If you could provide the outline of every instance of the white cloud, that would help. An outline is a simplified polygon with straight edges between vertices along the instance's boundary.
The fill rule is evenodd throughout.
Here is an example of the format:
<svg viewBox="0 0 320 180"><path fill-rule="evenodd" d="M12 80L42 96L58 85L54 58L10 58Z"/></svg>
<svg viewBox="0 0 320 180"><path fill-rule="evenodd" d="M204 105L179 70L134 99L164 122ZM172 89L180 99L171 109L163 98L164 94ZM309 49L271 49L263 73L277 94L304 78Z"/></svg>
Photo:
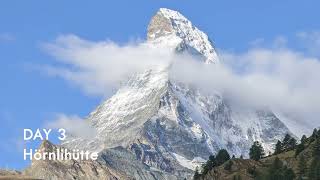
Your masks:
<svg viewBox="0 0 320 180"><path fill-rule="evenodd" d="M289 117L289 121L294 119L295 123L289 122L285 123L299 125L301 131L304 129L309 129L319 126L320 106L320 97L318 94L320 87L319 79L320 75L320 63L319 59L306 57L302 54L293 51L288 49L261 49L253 49L241 54L234 54L225 52L221 54L223 65L219 66L212 65L212 67L192 61L180 60L174 63L176 67L172 73L172 77L176 80L191 84L210 92L215 91L222 93L232 104L241 107L268 107Z"/></svg>
<svg viewBox="0 0 320 180"><path fill-rule="evenodd" d="M65 129L66 133L66 135L70 135L86 139L90 139L94 137L95 137L96 133L95 129L91 126L90 126L89 122L82 119L75 115L67 116L69 115L62 114L58 114L55 120L48 122L45 125L46 128L58 129L62 128Z"/></svg>
<svg viewBox="0 0 320 180"><path fill-rule="evenodd" d="M143 43L137 44L133 43L125 46L121 46L110 41L102 42L92 42L81 39L73 35L59 36L54 43L49 43L44 46L46 50L57 58L63 66L43 66L46 72L52 75L62 77L78 85L88 93L102 95L110 94L110 90L119 86L121 82L126 79L134 73L161 65L167 65L171 55L166 49L158 49Z"/></svg>
<svg viewBox="0 0 320 180"><path fill-rule="evenodd" d="M166 49L149 46L143 43L121 46L111 42L92 42L84 40L72 35L59 37L55 42L46 45L46 49L58 59L60 66L47 66L46 71L50 74L62 77L73 83L77 84L88 93L92 94L105 95L110 92L110 88L117 88L120 82L125 80L131 75L151 68L171 64L170 69L171 78L186 83L193 84L207 91L217 91L221 93L236 105L241 106L267 106L288 116L297 123L308 128L312 128L319 125L320 109L320 97L318 94L320 87L319 79L320 75L320 64L319 59L313 57L309 57L304 53L286 47L287 41L284 37L277 38L271 48L260 48L256 47L249 49L245 52L239 53L222 52L220 55L223 63L219 66L215 65L206 65L196 60L189 56L174 56Z"/></svg>

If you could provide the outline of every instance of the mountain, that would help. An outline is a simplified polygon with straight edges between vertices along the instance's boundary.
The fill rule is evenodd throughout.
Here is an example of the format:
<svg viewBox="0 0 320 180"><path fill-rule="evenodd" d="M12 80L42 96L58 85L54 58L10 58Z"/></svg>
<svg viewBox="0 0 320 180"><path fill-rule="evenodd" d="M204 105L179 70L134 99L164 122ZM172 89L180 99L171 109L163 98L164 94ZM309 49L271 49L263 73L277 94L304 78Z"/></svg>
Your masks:
<svg viewBox="0 0 320 180"><path fill-rule="evenodd" d="M171 79L169 71L170 66L145 70L147 71L134 75L110 98L106 100L100 105L88 116L87 120L97 133L93 139L87 139L71 135L62 145L71 149L77 148L100 152L98 162L111 169L115 170L120 174L139 179L180 179L192 177L194 168L204 162L210 154L214 154L220 149L224 148L236 156L247 155L249 148L254 141L260 141L267 151L273 151L272 148L278 139L282 139L289 130L273 112L267 109L238 109L228 102L227 97L223 97L217 93L205 93L200 88L177 82ZM205 64L215 65L221 63L212 42L207 35L194 26L191 22L178 12L169 9L161 8L151 20L148 27L147 44L158 47L170 46L173 53L185 52L194 55Z"/></svg>

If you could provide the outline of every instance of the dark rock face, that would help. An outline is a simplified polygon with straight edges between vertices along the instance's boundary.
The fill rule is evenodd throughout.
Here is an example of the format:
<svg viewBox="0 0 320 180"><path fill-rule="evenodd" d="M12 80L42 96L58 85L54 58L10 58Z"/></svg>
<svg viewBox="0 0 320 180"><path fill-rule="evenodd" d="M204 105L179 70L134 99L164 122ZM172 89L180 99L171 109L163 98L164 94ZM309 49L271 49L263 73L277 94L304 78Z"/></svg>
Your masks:
<svg viewBox="0 0 320 180"><path fill-rule="evenodd" d="M141 159L137 159L137 155L131 151L122 147L117 147L115 148L109 149L102 151L100 155L99 162L118 170L124 172L129 175L135 179L152 180L163 180L167 179L178 180L186 178L190 178L190 175L194 172L190 171L182 171L179 173L175 173L177 172L171 173L167 172L158 170L151 167L145 163L141 162ZM143 157L158 156L156 154L152 153ZM141 151L147 152L145 149ZM154 163L155 161L151 161Z"/></svg>
<svg viewBox="0 0 320 180"><path fill-rule="evenodd" d="M151 20L148 27L147 39L150 40L152 40L162 36L167 35L174 32L173 27L170 20L169 19L164 17L162 14L158 13L151 19Z"/></svg>

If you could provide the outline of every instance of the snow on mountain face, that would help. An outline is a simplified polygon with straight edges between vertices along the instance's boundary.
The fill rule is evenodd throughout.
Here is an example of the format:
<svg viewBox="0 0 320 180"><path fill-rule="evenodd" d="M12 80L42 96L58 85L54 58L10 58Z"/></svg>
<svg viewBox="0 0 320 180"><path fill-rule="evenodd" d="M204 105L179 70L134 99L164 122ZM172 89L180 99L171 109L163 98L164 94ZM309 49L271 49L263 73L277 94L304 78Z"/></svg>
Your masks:
<svg viewBox="0 0 320 180"><path fill-rule="evenodd" d="M218 63L219 59L216 52L207 35L194 26L193 26L191 22L178 12L164 8L161 8L157 13L152 19L148 27L148 32L147 36L149 41L171 34L174 34L179 37L183 40L183 44L179 45L185 48L193 49L204 56L206 63Z"/></svg>
<svg viewBox="0 0 320 180"><path fill-rule="evenodd" d="M123 143L135 140L136 136L131 135L139 133L140 127L155 114L159 106L160 99L164 94L167 87L168 75L167 71L161 70L157 71L153 70L153 71L150 70L131 78L125 87L121 88L114 96L102 104L89 118L95 128L96 127L99 135L109 135L109 137L101 137L104 138L108 138L106 146L116 146ZM118 135L114 140L113 137L116 134L121 134L120 139Z"/></svg>
<svg viewBox="0 0 320 180"><path fill-rule="evenodd" d="M229 153L237 156L246 155L253 141L259 140L267 151L271 151L275 142L289 132L288 128L269 110L251 109L241 109L235 108L225 100L225 98L215 93L210 94L204 93L196 87L191 87L187 85L171 81L166 67L157 69L147 70L143 73L135 75L113 96L104 102L93 111L87 119L98 132L96 138L88 140L74 137L66 140L63 144L69 147L101 151L105 149L121 146L125 148L144 164L148 166L179 177L185 177L191 175L188 170L198 165L221 148L227 149ZM202 55L205 63L218 63L219 59L211 43L206 35L195 27L183 16L178 12L162 8L157 13L152 19L148 28L148 42L155 45L159 43L175 46L176 51L184 51Z"/></svg>

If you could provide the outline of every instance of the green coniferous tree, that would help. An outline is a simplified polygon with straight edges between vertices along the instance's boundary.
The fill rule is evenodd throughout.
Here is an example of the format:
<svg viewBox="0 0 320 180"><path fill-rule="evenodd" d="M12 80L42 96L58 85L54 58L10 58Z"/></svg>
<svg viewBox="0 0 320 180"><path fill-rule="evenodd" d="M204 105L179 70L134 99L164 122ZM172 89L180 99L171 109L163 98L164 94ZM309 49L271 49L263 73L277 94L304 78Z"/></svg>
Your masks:
<svg viewBox="0 0 320 180"><path fill-rule="evenodd" d="M275 147L274 155L278 154L282 152L282 144L280 140L278 140Z"/></svg>
<svg viewBox="0 0 320 180"><path fill-rule="evenodd" d="M313 140L316 140L318 135L318 132L316 128L312 131L314 132L312 134L309 138L309 144L310 144L315 141Z"/></svg>
<svg viewBox="0 0 320 180"><path fill-rule="evenodd" d="M202 164L201 169L201 173L205 175L206 174L211 170L217 165L217 163L216 159L214 155L210 155L209 158L209 159L206 163Z"/></svg>
<svg viewBox="0 0 320 180"><path fill-rule="evenodd" d="M284 168L283 166L282 174L283 172L283 176L281 180L294 180L295 176L295 175L292 169L291 168L287 168L286 165Z"/></svg>
<svg viewBox="0 0 320 180"><path fill-rule="evenodd" d="M201 174L205 175L206 174L207 174L210 169L209 170L208 162L207 162L203 164L202 165L201 170Z"/></svg>
<svg viewBox="0 0 320 180"><path fill-rule="evenodd" d="M292 137L288 134L286 134L282 142L284 143L282 144L288 144L289 141Z"/></svg>
<svg viewBox="0 0 320 180"><path fill-rule="evenodd" d="M303 179L303 178L306 174L307 170L307 166L306 161L303 155L302 154L299 158L298 165L298 179Z"/></svg>
<svg viewBox="0 0 320 180"><path fill-rule="evenodd" d="M194 180L196 180L200 179L201 175L199 172L199 170L197 166L195 172L195 173L193 177Z"/></svg>
<svg viewBox="0 0 320 180"><path fill-rule="evenodd" d="M208 162L207 162L209 170L210 170L217 165L216 159L214 155L210 155L209 158Z"/></svg>
<svg viewBox="0 0 320 180"><path fill-rule="evenodd" d="M295 138L291 138L288 143L288 150L293 150L296 146L297 142Z"/></svg>
<svg viewBox="0 0 320 180"><path fill-rule="evenodd" d="M319 180L320 178L320 157L318 156L313 158L311 163L310 166L309 170L308 177L310 180Z"/></svg>
<svg viewBox="0 0 320 180"><path fill-rule="evenodd" d="M316 138L316 141L312 148L312 154L313 158L309 169L309 176L308 174L309 179L314 180L312 179L316 180L320 179L320 138L318 138L320 137Z"/></svg>
<svg viewBox="0 0 320 180"><path fill-rule="evenodd" d="M305 147L304 148L304 144L300 143L302 144L297 145L296 148L295 153L295 157L296 157L303 151Z"/></svg>
<svg viewBox="0 0 320 180"><path fill-rule="evenodd" d="M295 175L292 169L287 167L288 166L283 166L283 164L279 158L277 156L269 168L268 167L267 174L262 177L262 179L269 180L293 180L295 177Z"/></svg>
<svg viewBox="0 0 320 180"><path fill-rule="evenodd" d="M252 159L257 161L263 157L265 153L264 154L264 150L260 143L257 141L256 140L252 146L251 146L249 154L251 160Z"/></svg>
<svg viewBox="0 0 320 180"><path fill-rule="evenodd" d="M230 156L228 152L224 149L223 149L219 150L219 151L216 156L216 160L217 166L219 166L223 164L225 162L229 160L230 160Z"/></svg>
<svg viewBox="0 0 320 180"><path fill-rule="evenodd" d="M318 136L318 130L316 128L313 130L312 137L317 138Z"/></svg>
<svg viewBox="0 0 320 180"><path fill-rule="evenodd" d="M272 164L268 169L268 171L265 179L270 180L281 180L282 176L281 173L282 165L283 165L279 158L277 157L276 157Z"/></svg>
<svg viewBox="0 0 320 180"><path fill-rule="evenodd" d="M296 139L295 139L288 134L286 134L282 142L282 145L283 151L288 151L294 149L296 145Z"/></svg>
<svg viewBox="0 0 320 180"><path fill-rule="evenodd" d="M320 158L320 138L317 138L315 143L312 149L312 154L314 157L319 156Z"/></svg>
<svg viewBox="0 0 320 180"><path fill-rule="evenodd" d="M300 143L304 145L306 143L307 139L306 135L304 135L302 136L300 141L302 142Z"/></svg>

